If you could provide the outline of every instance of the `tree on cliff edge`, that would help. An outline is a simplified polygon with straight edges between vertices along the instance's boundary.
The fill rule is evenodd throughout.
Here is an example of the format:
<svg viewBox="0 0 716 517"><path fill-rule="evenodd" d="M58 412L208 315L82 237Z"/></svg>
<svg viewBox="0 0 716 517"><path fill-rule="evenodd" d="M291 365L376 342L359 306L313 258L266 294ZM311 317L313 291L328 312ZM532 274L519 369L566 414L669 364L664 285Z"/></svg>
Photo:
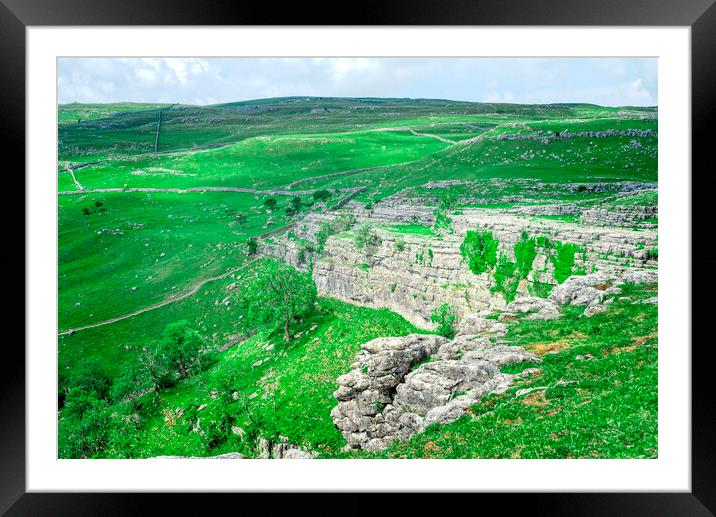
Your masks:
<svg viewBox="0 0 716 517"><path fill-rule="evenodd" d="M242 279L240 288L237 289L240 305L245 309L246 321L249 325L266 326L276 329L282 328L285 342L290 341L291 337L290 327L293 322L301 319L310 314L314 308L317 294L316 287L309 273L303 273L282 262L267 259L259 262L246 277Z"/></svg>

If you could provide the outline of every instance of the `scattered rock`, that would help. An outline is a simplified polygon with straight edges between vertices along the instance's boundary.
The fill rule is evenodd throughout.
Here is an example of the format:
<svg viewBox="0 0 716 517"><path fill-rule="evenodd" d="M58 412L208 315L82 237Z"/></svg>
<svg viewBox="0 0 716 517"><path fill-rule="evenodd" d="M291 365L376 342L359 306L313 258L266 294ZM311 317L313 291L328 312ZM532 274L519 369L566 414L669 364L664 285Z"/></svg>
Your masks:
<svg viewBox="0 0 716 517"><path fill-rule="evenodd" d="M258 443L259 457L261 459L268 459L270 456L270 450L271 446L270 441L264 438L261 438Z"/></svg>
<svg viewBox="0 0 716 517"><path fill-rule="evenodd" d="M289 443L286 437L280 436L277 444L271 441L263 438L259 440L258 448L259 450L259 458L264 459L312 459L316 457L317 453L302 450L298 446Z"/></svg>
<svg viewBox="0 0 716 517"><path fill-rule="evenodd" d="M300 449L296 448L292 448L285 451L283 455L282 459L311 459L315 458L316 454L311 452L304 451Z"/></svg>
<svg viewBox="0 0 716 517"><path fill-rule="evenodd" d="M594 273L587 275L575 275L568 278L561 284L554 287L549 297L552 300L561 305L569 304L580 305L588 305L595 300L600 299L604 296L605 290L598 289L597 286L603 286L609 284L611 280L601 273Z"/></svg>
<svg viewBox="0 0 716 517"><path fill-rule="evenodd" d="M475 314L467 315L462 322L458 335L475 335L488 334L501 337L505 335L507 331L507 326L505 324L493 319L489 319Z"/></svg>
<svg viewBox="0 0 716 517"><path fill-rule="evenodd" d="M656 283L658 279L658 275L656 271L652 270L636 269L630 269L624 272L623 281L629 283L635 284L648 283Z"/></svg>
<svg viewBox="0 0 716 517"><path fill-rule="evenodd" d="M613 299L609 299L602 302L601 299L596 299L584 310L583 316L590 317L605 311L608 307L613 301Z"/></svg>
<svg viewBox="0 0 716 517"><path fill-rule="evenodd" d="M525 319L554 319L562 317L556 302L550 299L546 299L537 297L526 297L515 300L507 305L503 314L501 314L500 319L504 319L516 316L525 316Z"/></svg>

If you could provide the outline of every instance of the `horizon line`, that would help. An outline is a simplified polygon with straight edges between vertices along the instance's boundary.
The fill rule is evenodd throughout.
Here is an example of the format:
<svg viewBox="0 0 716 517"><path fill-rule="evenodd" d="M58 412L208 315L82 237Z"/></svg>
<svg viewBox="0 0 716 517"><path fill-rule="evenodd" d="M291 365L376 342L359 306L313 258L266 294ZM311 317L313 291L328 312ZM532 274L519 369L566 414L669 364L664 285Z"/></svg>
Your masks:
<svg viewBox="0 0 716 517"><path fill-rule="evenodd" d="M84 105L138 104L154 104L175 105L195 107L208 107L221 106L229 104L250 103L260 101L289 99L322 100L320 99L367 100L375 99L386 100L434 101L474 104L484 104L508 106L542 106L565 105L584 105L609 108L632 108L649 109L658 108L658 104L650 105L603 105L590 102L559 102L559 101L543 103L497 102L421 97L396 97L356 96L321 96L295 95L291 96L268 97L229 101L211 104L187 104L179 102L144 101L125 101L121 100L105 102L82 102L76 101L63 103L57 102L58 107L75 104Z"/></svg>

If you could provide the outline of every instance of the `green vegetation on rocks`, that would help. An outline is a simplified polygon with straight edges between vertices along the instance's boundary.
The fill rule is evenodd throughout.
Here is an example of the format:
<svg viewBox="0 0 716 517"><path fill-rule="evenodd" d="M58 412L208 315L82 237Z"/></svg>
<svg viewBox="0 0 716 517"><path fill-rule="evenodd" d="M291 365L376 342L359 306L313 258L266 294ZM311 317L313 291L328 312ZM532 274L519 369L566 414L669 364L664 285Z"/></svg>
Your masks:
<svg viewBox="0 0 716 517"><path fill-rule="evenodd" d="M492 232L488 231L482 232L478 231L468 230L460 248L461 256L468 262L468 266L474 274L481 274L490 269L494 268L497 262L497 252L498 242L493 236Z"/></svg>

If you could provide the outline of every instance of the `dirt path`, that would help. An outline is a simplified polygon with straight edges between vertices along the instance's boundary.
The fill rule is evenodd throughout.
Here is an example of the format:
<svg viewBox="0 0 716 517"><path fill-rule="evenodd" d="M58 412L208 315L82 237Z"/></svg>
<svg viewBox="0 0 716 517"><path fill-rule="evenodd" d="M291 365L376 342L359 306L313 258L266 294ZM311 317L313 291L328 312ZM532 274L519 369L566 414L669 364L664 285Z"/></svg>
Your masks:
<svg viewBox="0 0 716 517"><path fill-rule="evenodd" d="M118 317L95 323L58 332L58 335L70 335L76 332L109 324L124 320L155 309L180 301L189 297L196 293L201 287L207 283L224 278L236 272L245 268L256 261L258 257L236 268L232 269L220 275L208 278L199 282L186 292L163 301ZM337 210L353 198L365 190L365 187L340 189L349 193L347 196L339 201L336 205L330 208L330 210ZM288 230L294 227L296 223L293 223L256 237L260 240ZM101 189L85 191L82 193L101 192L123 192L129 190L117 189ZM158 192L170 191L174 192L178 190L166 189L128 189L135 191L149 191ZM283 195L296 195L299 191L294 191ZM81 192L74 191L64 193L67 194L76 194ZM257 191L259 192L266 193L266 191Z"/></svg>
<svg viewBox="0 0 716 517"><path fill-rule="evenodd" d="M452 145L456 145L458 143L457 142L447 139L438 135L426 133L420 133L415 131L411 129L408 129L410 133L416 136L420 136L433 138L445 143Z"/></svg>
<svg viewBox="0 0 716 517"><path fill-rule="evenodd" d="M403 162L389 165L377 166L350 170L311 177L301 179L288 184L287 184L285 188L289 189L304 183L314 181L319 181L325 179L356 174L360 173L369 172L386 168L406 165L413 162ZM345 191L350 189L339 189Z"/></svg>
<svg viewBox="0 0 716 517"><path fill-rule="evenodd" d="M224 278L234 273L247 267L259 258L255 258L239 267L230 270L220 275L208 278L201 281L194 285L191 289L186 292L163 301L127 314L96 323L74 328L68 329L58 332L58 335L70 335L76 332L109 324L130 318L149 311L180 301L189 297L196 293L201 287L210 282Z"/></svg>

